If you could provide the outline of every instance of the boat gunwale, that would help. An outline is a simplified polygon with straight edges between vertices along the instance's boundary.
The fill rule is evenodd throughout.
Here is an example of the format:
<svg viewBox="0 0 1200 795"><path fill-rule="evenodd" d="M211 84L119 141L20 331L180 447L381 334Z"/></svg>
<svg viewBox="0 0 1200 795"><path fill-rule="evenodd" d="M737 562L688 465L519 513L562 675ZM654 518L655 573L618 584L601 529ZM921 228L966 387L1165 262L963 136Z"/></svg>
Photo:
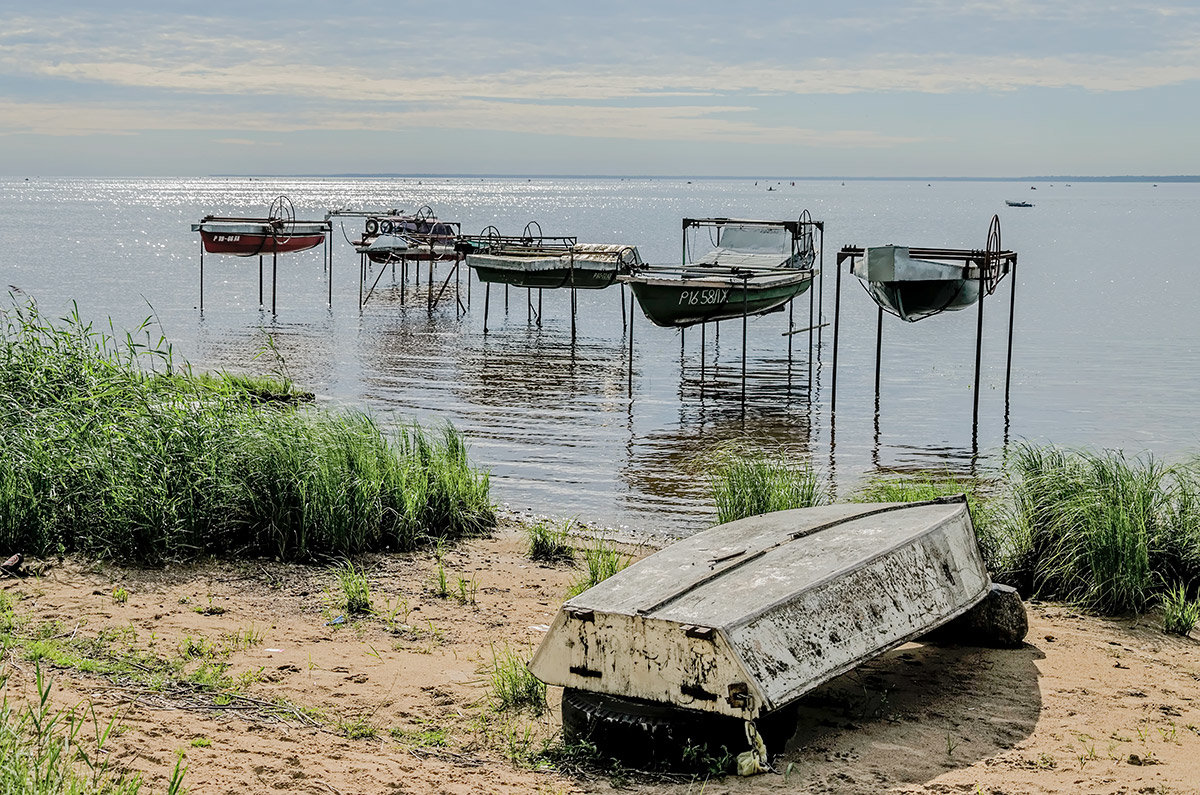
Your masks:
<svg viewBox="0 0 1200 795"><path fill-rule="evenodd" d="M747 269L731 266L648 266L618 277L618 280L625 283L664 287L691 287L695 286L739 288L743 286L761 288L789 285L793 283L814 280L816 269L784 267Z"/></svg>

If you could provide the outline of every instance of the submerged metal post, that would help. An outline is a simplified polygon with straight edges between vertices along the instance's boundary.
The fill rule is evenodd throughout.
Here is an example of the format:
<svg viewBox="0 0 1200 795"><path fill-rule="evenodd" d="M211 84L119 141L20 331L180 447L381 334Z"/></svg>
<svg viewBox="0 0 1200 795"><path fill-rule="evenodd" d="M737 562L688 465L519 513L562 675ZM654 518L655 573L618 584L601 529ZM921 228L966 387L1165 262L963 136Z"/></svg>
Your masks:
<svg viewBox="0 0 1200 795"><path fill-rule="evenodd" d="M577 300L576 289L573 285L571 291L571 339L573 345L576 340L576 322Z"/></svg>
<svg viewBox="0 0 1200 795"><path fill-rule="evenodd" d="M818 276L820 284L820 291L818 295L817 312L817 323L823 325L823 282L824 260L824 225L822 221L818 227L820 234L820 248ZM818 328L818 347L820 344L820 331Z"/></svg>
<svg viewBox="0 0 1200 795"><path fill-rule="evenodd" d="M748 277L743 276L743 283L742 345L741 376L741 398L743 415L745 410L746 388L746 372L748 317L747 313L748 301Z"/></svg>
<svg viewBox="0 0 1200 795"><path fill-rule="evenodd" d="M332 271L333 253L332 234L331 231L327 239L327 259L326 268L327 272L328 306L331 310L332 306Z"/></svg>
<svg viewBox="0 0 1200 795"><path fill-rule="evenodd" d="M272 315L276 314L277 270L277 252L273 252L272 259Z"/></svg>
<svg viewBox="0 0 1200 795"><path fill-rule="evenodd" d="M631 290L630 305L629 336L628 363L628 393L630 398L632 398L633 391L632 387L634 339L633 312L633 304L634 297Z"/></svg>
<svg viewBox="0 0 1200 795"><path fill-rule="evenodd" d="M363 284L365 279L366 261L367 254L363 253L360 256L360 266L359 293L358 302L360 314L362 313L363 307ZM402 294L402 306L403 304L403 292Z"/></svg>
<svg viewBox="0 0 1200 795"><path fill-rule="evenodd" d="M627 321L625 305L625 286L622 282L620 286L620 300L622 315L622 327L623 333L627 330Z"/></svg>
<svg viewBox="0 0 1200 795"><path fill-rule="evenodd" d="M820 319L814 320L814 300L813 291L815 288L815 284L810 284L809 320L808 349L808 387L807 391L811 395L813 380L813 374L814 366L813 362L814 348L814 325L820 326Z"/></svg>
<svg viewBox="0 0 1200 795"><path fill-rule="evenodd" d="M428 268L429 268L427 284L428 288L427 309L431 313L434 307L433 286L433 281L434 263L432 251L431 252Z"/></svg>
<svg viewBox="0 0 1200 795"><path fill-rule="evenodd" d="M258 260L258 276L259 298L259 303L258 303L260 310L263 306L263 256L259 253Z"/></svg>
<svg viewBox="0 0 1200 795"><path fill-rule="evenodd" d="M538 328L541 328L542 324L543 304L542 302L543 296L543 290L539 287L539 299L537 315L537 324Z"/></svg>
<svg viewBox="0 0 1200 795"><path fill-rule="evenodd" d="M793 348L794 314L794 299L788 302L788 315L789 319L788 324L788 358L789 370L792 362L793 354Z"/></svg>
<svg viewBox="0 0 1200 795"><path fill-rule="evenodd" d="M200 239L200 256L199 279L199 310L203 312L204 296L204 247L203 238ZM261 295L260 297L260 306L261 304Z"/></svg>
<svg viewBox="0 0 1200 795"><path fill-rule="evenodd" d="M527 288L527 324L532 322L533 317L532 298L532 292L531 288Z"/></svg>

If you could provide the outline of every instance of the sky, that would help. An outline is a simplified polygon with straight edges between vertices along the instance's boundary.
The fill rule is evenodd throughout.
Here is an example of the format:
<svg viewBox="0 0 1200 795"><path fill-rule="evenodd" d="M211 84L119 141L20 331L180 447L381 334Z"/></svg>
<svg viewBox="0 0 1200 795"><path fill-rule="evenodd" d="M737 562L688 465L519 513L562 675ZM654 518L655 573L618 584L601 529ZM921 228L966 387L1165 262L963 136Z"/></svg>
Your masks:
<svg viewBox="0 0 1200 795"><path fill-rule="evenodd" d="M540 2L374 2L109 0L97 2L0 0L0 176L184 176L218 174L339 174L354 173L1017 177L1035 175L1200 174L1200 1L1106 3L1102 0L964 0L804 2L661 2Z"/></svg>

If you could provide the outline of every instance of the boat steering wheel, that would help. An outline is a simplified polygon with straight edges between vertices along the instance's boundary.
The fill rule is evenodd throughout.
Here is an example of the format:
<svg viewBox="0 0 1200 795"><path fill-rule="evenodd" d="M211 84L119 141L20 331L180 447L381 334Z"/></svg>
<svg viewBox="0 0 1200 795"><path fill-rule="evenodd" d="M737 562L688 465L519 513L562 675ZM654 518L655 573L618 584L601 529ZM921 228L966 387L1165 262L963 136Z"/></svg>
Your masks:
<svg viewBox="0 0 1200 795"><path fill-rule="evenodd" d="M1000 223L998 215L994 215L989 226L986 248L985 263L985 286L989 295L994 292L1001 276L1001 251L1002 253Z"/></svg>

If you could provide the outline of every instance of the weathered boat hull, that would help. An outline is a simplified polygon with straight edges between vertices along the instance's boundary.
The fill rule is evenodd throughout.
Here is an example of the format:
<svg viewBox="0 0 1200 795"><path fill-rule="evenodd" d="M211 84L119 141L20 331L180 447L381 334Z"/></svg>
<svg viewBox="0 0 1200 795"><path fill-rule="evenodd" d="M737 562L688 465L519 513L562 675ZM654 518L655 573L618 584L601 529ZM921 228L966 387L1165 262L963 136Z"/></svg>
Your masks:
<svg viewBox="0 0 1200 795"><path fill-rule="evenodd" d="M651 273L621 278L630 285L645 316L656 325L664 327L686 327L705 322L759 315L778 310L809 288L812 282L812 271L799 271L785 275L753 276L746 280L733 277L657 278Z"/></svg>
<svg viewBox="0 0 1200 795"><path fill-rule="evenodd" d="M204 250L209 253L248 257L263 254L288 253L312 249L325 243L327 230L321 224L309 223L298 223L290 226L274 227L269 224L248 222L244 223L204 222L193 225L193 230L200 233Z"/></svg>
<svg viewBox="0 0 1200 795"><path fill-rule="evenodd" d="M961 264L910 258L908 248L897 246L867 248L863 258L852 266L852 273L862 279L868 292L879 306L905 321L912 322L946 311L957 311L973 305L979 300L980 288L978 279L970 276L968 268Z"/></svg>
<svg viewBox="0 0 1200 795"><path fill-rule="evenodd" d="M531 662L530 671L548 684L623 696L750 720L780 709L826 681L891 648L919 636L967 611L986 596L990 584L963 499L925 503L835 505L761 515L715 527L657 552L565 603Z"/></svg>

